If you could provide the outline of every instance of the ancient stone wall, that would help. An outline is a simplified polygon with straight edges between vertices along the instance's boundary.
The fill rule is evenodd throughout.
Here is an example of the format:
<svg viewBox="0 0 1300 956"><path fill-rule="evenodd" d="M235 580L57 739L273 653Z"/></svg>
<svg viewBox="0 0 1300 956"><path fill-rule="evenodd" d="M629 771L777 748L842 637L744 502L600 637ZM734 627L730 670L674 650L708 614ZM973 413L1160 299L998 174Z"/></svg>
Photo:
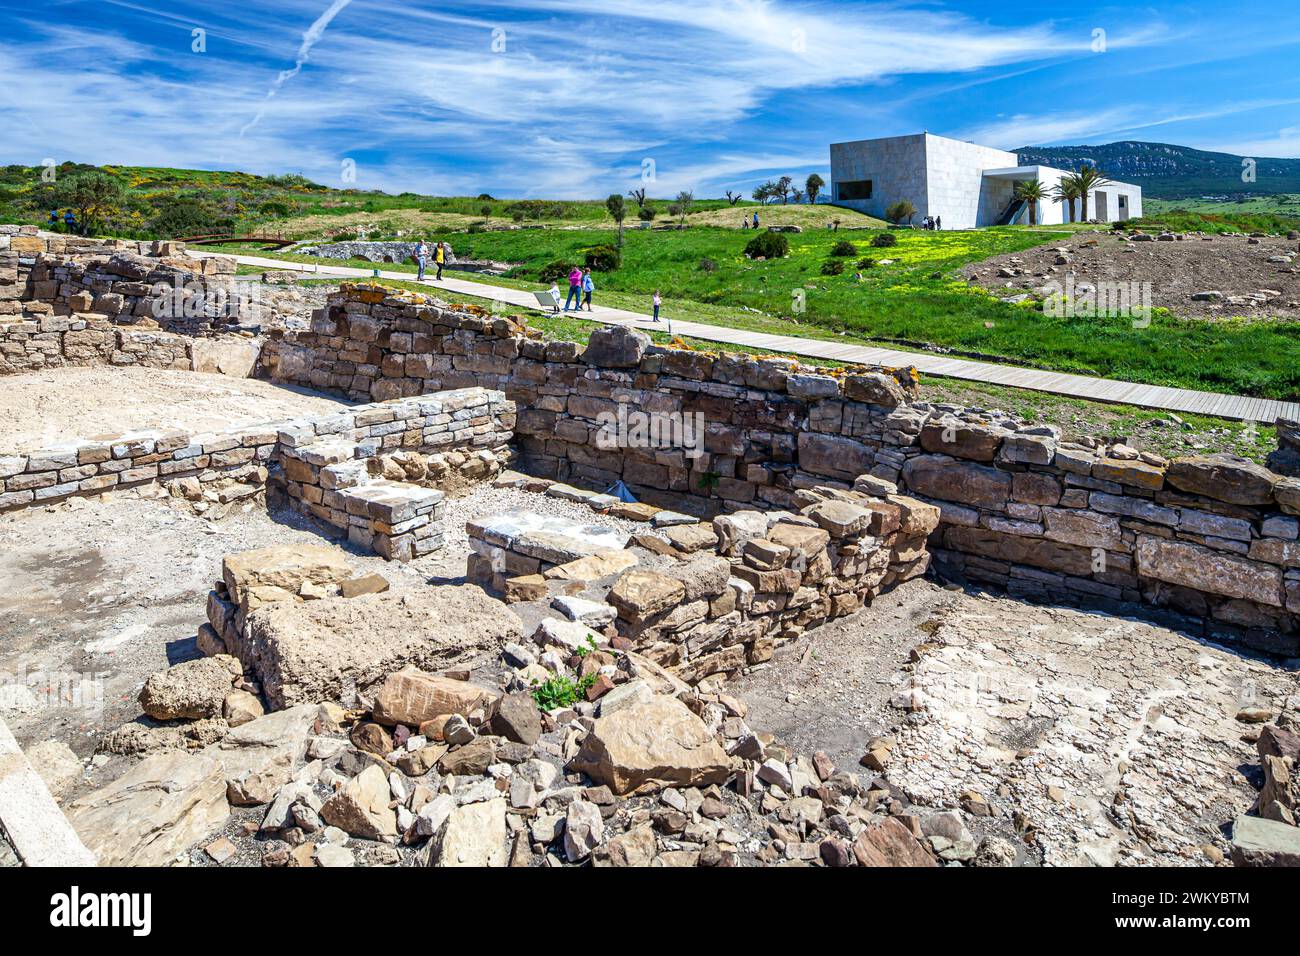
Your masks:
<svg viewBox="0 0 1300 956"><path fill-rule="evenodd" d="M546 342L509 319L440 306L419 295L352 285L314 316L311 331L274 336L263 351L263 368L270 378L373 401L477 385L501 390L520 407L516 436L525 467L530 473L603 489L622 479L641 500L679 505L685 495L702 514L745 507L789 507L797 489L830 482L847 488L855 478L879 465L901 467L904 458L892 449L908 442L924 418L901 406L917 382L912 369L833 376L819 373L782 358L761 359L651 346L645 336L620 327L594 332L586 350L572 342ZM689 433L691 448L684 448L681 436ZM664 441L646 437L657 429Z"/></svg>
<svg viewBox="0 0 1300 956"><path fill-rule="evenodd" d="M155 483L175 486L176 493L197 502L204 497L204 486L215 482L238 484L223 491L226 500L250 496L260 491L267 478L267 467L277 440L277 425L260 425L219 433L193 435L178 431L136 431L112 438L73 440L54 448L0 455L0 511L28 508L71 497L84 496Z"/></svg>
<svg viewBox="0 0 1300 956"><path fill-rule="evenodd" d="M0 375L40 370L68 365L81 366L108 364L120 366L136 365L154 368L190 370L194 368L194 339L182 335L117 326L105 316L92 314L62 315L50 313L18 316L0 316Z"/></svg>
<svg viewBox="0 0 1300 956"><path fill-rule="evenodd" d="M235 262L228 257L190 258L174 243L86 239L30 232L0 233L0 375L68 365L112 364L184 369L204 369L232 362L228 348L212 361L211 348L194 346L195 337L211 338L258 317L259 305L234 282ZM234 364L250 368L257 345L243 335L232 347L242 358Z"/></svg>
<svg viewBox="0 0 1300 956"><path fill-rule="evenodd" d="M790 508L800 490L818 486L847 488L861 475L898 483L906 492L941 506L943 518L930 545L944 571L1032 598L1085 603L1143 602L1222 625L1251 629L1245 639L1273 651L1300 654L1300 533L1300 481L1242 461L1193 458L1173 461L1096 441L1062 442L1058 428L1028 425L981 410L916 402L911 369L828 373L790 361L654 347L630 330L616 327L593 333L589 347L545 341L510 320L375 287L346 287L306 332L277 337L264 352L265 371L274 379L375 399L476 384L499 389L519 404L518 442L525 471L601 490L622 479L640 500L708 514L750 508ZM603 442L609 422L638 411L662 421L699 414L704 432L699 457L688 456L680 441L659 447L628 441Z"/></svg>
<svg viewBox="0 0 1300 956"><path fill-rule="evenodd" d="M1193 456L1171 460L1101 441L1065 442L1051 426L1014 432L981 422L978 415L938 415L925 424L898 478L911 494L940 505L943 520L930 544L937 566L974 581L996 585L1019 595L1049 600L1144 602L1219 623L1262 631L1246 638L1264 649L1294 655L1299 652L1300 564L1300 479L1281 477L1252 462L1227 456Z"/></svg>
<svg viewBox="0 0 1300 956"><path fill-rule="evenodd" d="M173 494L199 503L206 499L206 489L220 487L217 497L221 503L261 493L269 479L283 480L293 498L318 506L301 487L294 455L325 442L350 445L356 458L400 450L447 451L458 448L496 450L508 440L515 410L502 396L476 390L450 397L430 396L412 402L356 406L326 415L244 427L223 432L194 435L179 431L137 431L113 438L77 439L49 449L0 455L0 511L17 510L67 498L156 483L164 484ZM456 418L466 408L474 414Z"/></svg>
<svg viewBox="0 0 1300 956"><path fill-rule="evenodd" d="M770 658L774 648L829 620L855 612L885 590L923 574L930 564L925 542L940 520L938 508L906 496L820 488L798 491L799 512L742 510L700 523L683 514L589 497L585 501L594 511L647 522L659 530L623 535L599 524L585 525L535 514L492 516L467 524L472 550L467 562L467 579L502 592L508 601L546 601L572 621L544 620L534 639L541 644L557 644L564 653L583 653L592 627L694 683L716 673L733 673ZM539 487L536 479L520 479L526 487Z"/></svg>
<svg viewBox="0 0 1300 956"><path fill-rule="evenodd" d="M284 428L277 455L288 497L299 509L340 530L353 544L373 550L388 559L407 561L439 549L443 543L442 512L443 490L436 486L444 479L493 477L507 458L515 417L515 406L499 393L473 388L361 407L348 413L351 424L337 432L332 422L327 431ZM386 450L407 454L387 461L381 456ZM454 464L448 460L460 449L470 454L457 455Z"/></svg>

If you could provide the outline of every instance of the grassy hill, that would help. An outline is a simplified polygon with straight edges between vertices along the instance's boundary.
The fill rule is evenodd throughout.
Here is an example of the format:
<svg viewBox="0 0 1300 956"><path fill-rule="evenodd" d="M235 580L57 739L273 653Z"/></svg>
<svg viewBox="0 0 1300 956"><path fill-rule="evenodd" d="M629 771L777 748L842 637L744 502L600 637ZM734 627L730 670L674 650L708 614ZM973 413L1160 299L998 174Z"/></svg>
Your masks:
<svg viewBox="0 0 1300 956"><path fill-rule="evenodd" d="M261 176L243 172L119 166L95 166L67 163L55 168L52 182L45 168L14 165L0 167L0 221L45 224L50 209L74 207L81 219L93 218L94 232L132 238L171 238L222 233L271 233L293 238L355 237L360 227L373 240L439 229L467 229L506 224L560 227L612 226L603 198L584 200L513 199L488 196L447 197L327 187L297 175ZM695 198L686 217L689 224L740 226L741 208L761 208L746 199L734 205L723 199ZM791 223L823 227L832 214L824 207L775 204L760 212L768 224ZM90 177L108 181L111 197L83 216L80 202L69 195L70 184ZM673 198L651 196L646 204L654 208L656 224L673 220ZM867 228L880 226L879 221L843 209L833 214ZM628 223L638 222L638 206L627 199Z"/></svg>
<svg viewBox="0 0 1300 956"><path fill-rule="evenodd" d="M1300 192L1300 159L1255 157L1255 182L1242 182L1243 156L1226 153L1205 151L1177 145L1134 141L1123 141L1095 146L1026 147L1016 150L1022 164L1038 164L1061 168L1075 168L1084 162L1096 165L1112 178L1142 186L1146 198L1179 200L1213 196L1225 197L1225 201Z"/></svg>

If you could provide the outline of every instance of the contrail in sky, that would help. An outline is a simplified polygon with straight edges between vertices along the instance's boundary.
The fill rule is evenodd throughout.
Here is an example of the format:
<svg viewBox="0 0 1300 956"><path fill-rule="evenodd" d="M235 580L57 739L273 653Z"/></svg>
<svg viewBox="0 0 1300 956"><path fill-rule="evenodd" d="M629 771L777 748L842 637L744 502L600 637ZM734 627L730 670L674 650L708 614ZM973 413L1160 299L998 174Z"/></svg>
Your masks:
<svg viewBox="0 0 1300 956"><path fill-rule="evenodd" d="M333 0L329 8L316 19L304 34L296 58L294 67L289 70L281 70L265 96L267 101L274 97L287 81L297 75L305 64L312 48L319 40L336 15L352 2L352 0ZM242 127L239 134L241 138L262 119L265 109L265 103L253 119Z"/></svg>

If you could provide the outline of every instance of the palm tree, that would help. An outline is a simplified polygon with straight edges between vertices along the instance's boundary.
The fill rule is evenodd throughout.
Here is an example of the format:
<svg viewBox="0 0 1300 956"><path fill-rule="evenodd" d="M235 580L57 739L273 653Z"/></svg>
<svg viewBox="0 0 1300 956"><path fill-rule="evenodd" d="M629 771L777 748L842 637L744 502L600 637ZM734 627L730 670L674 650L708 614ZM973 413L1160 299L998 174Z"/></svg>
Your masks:
<svg viewBox="0 0 1300 956"><path fill-rule="evenodd" d="M1051 195L1054 201L1066 203L1068 222L1073 223L1075 219L1074 201L1080 197L1080 187L1076 174L1067 174L1061 177L1057 185L1053 188Z"/></svg>
<svg viewBox="0 0 1300 956"><path fill-rule="evenodd" d="M1079 188L1081 201L1081 221L1088 222L1088 195L1094 190L1107 185L1111 183L1097 167L1085 164L1080 166L1073 176Z"/></svg>
<svg viewBox="0 0 1300 956"><path fill-rule="evenodd" d="M1014 194L1017 199L1027 202L1029 214L1029 225L1032 227L1037 225L1037 206L1045 197L1046 193L1042 184L1037 178L1032 180L1020 181L1015 184Z"/></svg>

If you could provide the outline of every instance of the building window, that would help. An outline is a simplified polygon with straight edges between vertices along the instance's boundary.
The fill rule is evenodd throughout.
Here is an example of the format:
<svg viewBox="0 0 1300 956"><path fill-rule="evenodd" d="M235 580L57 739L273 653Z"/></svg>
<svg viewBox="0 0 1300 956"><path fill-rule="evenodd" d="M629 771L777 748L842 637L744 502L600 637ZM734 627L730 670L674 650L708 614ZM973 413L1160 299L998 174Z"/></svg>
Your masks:
<svg viewBox="0 0 1300 956"><path fill-rule="evenodd" d="M872 197L872 180L862 180L842 182L837 184L837 199L841 201L866 200Z"/></svg>

